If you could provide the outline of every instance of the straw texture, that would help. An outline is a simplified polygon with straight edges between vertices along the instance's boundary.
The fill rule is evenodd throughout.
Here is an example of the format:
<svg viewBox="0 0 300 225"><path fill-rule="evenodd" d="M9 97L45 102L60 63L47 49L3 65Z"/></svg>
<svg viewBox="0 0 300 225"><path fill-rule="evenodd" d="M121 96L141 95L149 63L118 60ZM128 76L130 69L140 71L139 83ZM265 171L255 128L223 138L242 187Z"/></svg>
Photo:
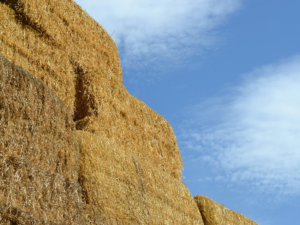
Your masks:
<svg viewBox="0 0 300 225"><path fill-rule="evenodd" d="M41 80L56 93L68 108L76 122L77 129L91 132L109 138L113 138L115 142L132 153L151 163L177 179L181 178L182 161L173 130L166 120L148 107L141 101L130 95L122 84L122 72L116 44L108 33L93 19L74 2L70 0L0 0L0 51L6 58L25 69Z"/></svg>
<svg viewBox="0 0 300 225"><path fill-rule="evenodd" d="M252 225L258 225L257 223L249 219L243 215L234 211L231 210L207 197L199 195L193 197L197 204L202 216L204 223L204 225Z"/></svg>
<svg viewBox="0 0 300 225"><path fill-rule="evenodd" d="M101 137L97 135L82 131L77 131L80 145L81 157L81 179L84 195L84 205L87 224L114 224L118 225L127 224L196 224L203 225L202 219L196 204L188 190L179 180L172 177L168 174L154 167L150 164L144 161L119 147L116 143L105 137Z"/></svg>
<svg viewBox="0 0 300 225"><path fill-rule="evenodd" d="M24 70L7 60L0 53L0 179L0 224L10 223L21 224L82 224L82 205L81 188L78 181L79 168L79 146L74 123L70 114L62 102L47 86Z"/></svg>

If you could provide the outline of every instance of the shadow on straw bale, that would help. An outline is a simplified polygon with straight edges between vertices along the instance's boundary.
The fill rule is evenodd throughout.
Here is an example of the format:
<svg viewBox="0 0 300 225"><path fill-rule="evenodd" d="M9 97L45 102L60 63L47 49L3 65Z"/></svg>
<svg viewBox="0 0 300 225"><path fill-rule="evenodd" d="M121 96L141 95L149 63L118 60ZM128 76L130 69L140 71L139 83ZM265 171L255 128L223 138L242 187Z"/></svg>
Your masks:
<svg viewBox="0 0 300 225"><path fill-rule="evenodd" d="M8 219L2 218L0 218L0 225L16 225L18 224Z"/></svg>
<svg viewBox="0 0 300 225"><path fill-rule="evenodd" d="M128 150L153 164L164 171L179 179L182 177L182 162L174 133L168 122L162 117L148 107L142 102L129 94L122 84L122 72L116 44L108 33L93 19L72 0L0 0L0 53L10 60L28 71L41 80L55 92L68 108L77 123L77 129L83 130L100 134L109 138L113 137L116 142ZM87 121L93 121L93 126Z"/></svg>
<svg viewBox="0 0 300 225"><path fill-rule="evenodd" d="M84 195L84 207L86 210L86 222L90 224L99 224L103 223L110 224L193 224L203 224L202 219L196 204L191 195L187 189L180 180L176 179L145 161L134 155L124 150L112 140L104 136L100 136L87 132L77 130L81 154L81 172L80 176ZM93 213L98 215L98 219L94 217Z"/></svg>
<svg viewBox="0 0 300 225"><path fill-rule="evenodd" d="M198 205L199 211L200 211L205 225L227 224L234 225L258 225L257 223L253 221L241 214L229 209L224 206L205 196L198 195L194 197L194 199Z"/></svg>
<svg viewBox="0 0 300 225"><path fill-rule="evenodd" d="M22 224L82 224L82 205L81 188L78 181L78 176L80 167L78 139L72 117L63 103L46 85L21 68L15 65L0 55L0 172L0 213L1 223Z"/></svg>

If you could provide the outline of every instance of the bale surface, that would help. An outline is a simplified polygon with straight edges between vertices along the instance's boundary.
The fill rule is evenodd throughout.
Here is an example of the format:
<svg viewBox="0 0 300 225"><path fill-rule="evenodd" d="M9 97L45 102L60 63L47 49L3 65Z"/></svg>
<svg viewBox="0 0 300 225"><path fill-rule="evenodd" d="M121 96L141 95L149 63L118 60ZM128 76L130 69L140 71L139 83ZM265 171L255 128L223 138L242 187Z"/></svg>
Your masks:
<svg viewBox="0 0 300 225"><path fill-rule="evenodd" d="M139 224L196 224L203 225L202 219L196 204L191 195L187 189L180 180L174 178L159 169L124 150L118 145L110 139L87 132L77 130L81 154L81 172L80 176L83 189L83 198L86 221L87 224L107 224L120 225L124 224L128 225Z"/></svg>
<svg viewBox="0 0 300 225"><path fill-rule="evenodd" d="M198 206L199 210L201 213L204 223L204 225L258 225L257 223L251 220L243 215L239 213L229 209L222 205L207 197L199 195L198 195L194 197L194 199Z"/></svg>
<svg viewBox="0 0 300 225"><path fill-rule="evenodd" d="M101 112L98 116L86 117L83 119L76 122L77 130L87 131L98 135L107 137L116 143L122 148L131 153L140 157L142 160L147 161L175 178L181 179L182 175L181 169L182 165L182 161L175 136L172 128L166 120L149 108L141 101L130 96L124 98L123 103L117 99L113 101L104 103ZM102 101L108 101L104 97Z"/></svg>
<svg viewBox="0 0 300 225"><path fill-rule="evenodd" d="M27 224L82 224L82 215L81 188L78 181L78 176L80 167L78 139L72 117L63 103L46 85L21 68L10 62L0 55L0 172L0 223Z"/></svg>
<svg viewBox="0 0 300 225"><path fill-rule="evenodd" d="M152 163L162 170L179 179L183 176L181 170L182 162L173 129L166 120L148 107L142 102L129 94L122 84L122 72L116 44L108 33L93 19L72 0L0 0L0 53L10 60L28 71L41 80L54 91L66 105L77 122L77 129L88 131L111 138L129 151Z"/></svg>

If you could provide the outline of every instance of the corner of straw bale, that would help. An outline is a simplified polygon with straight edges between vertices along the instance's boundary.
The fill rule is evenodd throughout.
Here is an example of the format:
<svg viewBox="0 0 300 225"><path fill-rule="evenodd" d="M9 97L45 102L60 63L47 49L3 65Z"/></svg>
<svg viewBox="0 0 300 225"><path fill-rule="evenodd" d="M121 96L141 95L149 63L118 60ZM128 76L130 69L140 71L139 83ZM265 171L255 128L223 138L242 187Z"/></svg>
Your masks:
<svg viewBox="0 0 300 225"><path fill-rule="evenodd" d="M237 225L258 225L257 223L253 221L241 214L227 208L223 205L205 196L199 195L198 195L194 197L195 202L196 202L203 219L204 223L204 225L220 225L224 224Z"/></svg>

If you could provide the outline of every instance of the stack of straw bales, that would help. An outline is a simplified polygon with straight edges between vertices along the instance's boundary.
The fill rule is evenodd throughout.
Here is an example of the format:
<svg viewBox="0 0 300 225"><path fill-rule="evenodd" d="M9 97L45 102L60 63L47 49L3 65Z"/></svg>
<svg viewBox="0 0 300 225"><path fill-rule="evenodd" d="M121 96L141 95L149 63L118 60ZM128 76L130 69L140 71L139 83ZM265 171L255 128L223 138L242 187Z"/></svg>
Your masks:
<svg viewBox="0 0 300 225"><path fill-rule="evenodd" d="M193 197L197 204L202 216L205 225L220 225L224 224L237 225L258 225L257 223L249 219L243 215L234 211L231 210L207 197L199 195Z"/></svg>
<svg viewBox="0 0 300 225"><path fill-rule="evenodd" d="M219 218L220 205L209 208L216 216L211 215L207 210L212 204L198 197L194 200L181 180L182 161L173 130L166 120L148 107L141 101L130 95L122 84L122 72L116 44L108 33L72 0L0 0L0 52L7 60L0 55L0 225L27 224L188 224L204 224L198 207L205 218ZM225 221L231 221L235 212L230 212L209 224L220 224Z"/></svg>
<svg viewBox="0 0 300 225"><path fill-rule="evenodd" d="M181 171L182 164L180 154L172 128L166 120L148 107L141 101L130 95L122 84L122 73L117 48L113 40L107 32L77 5L71 0L60 1L56 0L0 0L0 51L6 58L27 70L53 90L70 111L77 128L81 145L81 166L79 178L83 188L84 216L87 223L98 224L172 224L177 223L202 224L201 216L192 197L180 180L182 176ZM35 164L55 167L55 162L60 159L68 161L68 158L59 151L64 148L46 138L38 141L44 148L35 148L32 152L38 151L34 160ZM54 132L60 137L62 132L50 127L51 123L47 128L48 132ZM53 209L53 213L62 212L73 207L68 206L60 210ZM39 122L30 126L30 130L36 130L40 127ZM72 182L76 179L78 170L74 167L69 173L75 172ZM47 183L42 177L33 179L41 184ZM15 112L22 117L26 117L29 112ZM27 140L28 146L36 142L28 136ZM32 101L39 102L39 96L31 96ZM51 107L57 108L60 103L53 102ZM71 177L60 177L64 180L71 182ZM46 224L43 216L38 217L34 215L33 218L39 218ZM81 213L79 209L75 218L80 218ZM75 146L77 142L75 139L69 142ZM49 153L50 145L56 150ZM31 107L34 113L40 113L35 108ZM21 221L20 216L11 221ZM34 208L25 212L35 213ZM36 168L31 164L26 164L29 168ZM56 219L64 220L57 216L51 216ZM80 189L73 193L80 195ZM79 197L76 201L70 197L77 205ZM61 201L68 202L64 197ZM33 202L34 207L39 203ZM25 195L22 199L28 200ZM10 136L13 141L15 136ZM58 158L53 158L52 153ZM63 171L62 176L67 176ZM57 169L53 173L61 170Z"/></svg>
<svg viewBox="0 0 300 225"><path fill-rule="evenodd" d="M27 72L10 62L0 55L0 172L0 224L11 222L15 224L83 224L81 188L78 181L80 165L79 160L79 146L74 123L71 116L63 103L47 86Z"/></svg>
<svg viewBox="0 0 300 225"><path fill-rule="evenodd" d="M178 179L182 177L181 169L182 165L180 154L172 128L166 120L148 107L142 102L129 94L122 84L122 72L116 45L108 33L72 0L0 0L0 51L5 57L28 71L41 80L54 91L66 105L76 122L77 129L94 133L112 139L123 148L138 156L145 161L149 161L156 167Z"/></svg>
<svg viewBox="0 0 300 225"><path fill-rule="evenodd" d="M196 204L189 192L182 182L139 158L122 149L108 138L99 136L88 132L78 131L78 135L81 152L81 161L82 184L84 196L84 205L87 224L171 224L203 224L202 219Z"/></svg>

